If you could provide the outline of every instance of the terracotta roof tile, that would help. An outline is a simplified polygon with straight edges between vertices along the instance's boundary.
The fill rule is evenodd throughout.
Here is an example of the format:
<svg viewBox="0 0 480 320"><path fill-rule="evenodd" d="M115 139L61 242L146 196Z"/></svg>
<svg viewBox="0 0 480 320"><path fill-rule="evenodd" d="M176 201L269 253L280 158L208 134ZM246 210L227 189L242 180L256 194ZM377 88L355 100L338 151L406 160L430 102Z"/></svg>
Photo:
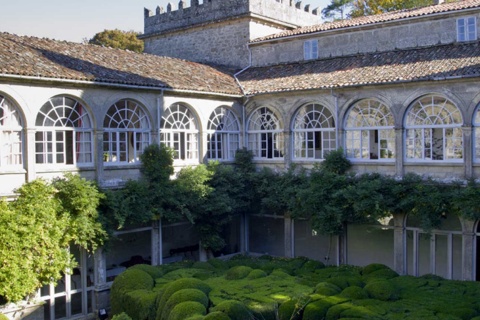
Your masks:
<svg viewBox="0 0 480 320"><path fill-rule="evenodd" d="M89 45L31 37L22 37L6 33L0 33L0 75L27 76L42 78L49 78L88 81L102 83L122 84L136 86L170 88L174 89L227 94L241 95L240 89L231 73L222 69L179 59L132 52L93 45Z"/></svg>
<svg viewBox="0 0 480 320"><path fill-rule="evenodd" d="M318 32L366 25L385 22L429 15L441 13L457 11L467 9L480 7L480 0L462 0L464 1L453 2L420 8L414 9L408 9L390 12L382 14L366 16L356 18L340 20L326 23L298 28L258 38L251 41L250 43L252 43L276 39L298 35L303 35Z"/></svg>
<svg viewBox="0 0 480 320"><path fill-rule="evenodd" d="M251 68L240 74L238 78L247 95L288 91L337 88L345 87L420 81L441 80L448 78L465 77L480 77L480 42L443 45L432 47L377 53L363 54L305 62L263 67Z"/></svg>

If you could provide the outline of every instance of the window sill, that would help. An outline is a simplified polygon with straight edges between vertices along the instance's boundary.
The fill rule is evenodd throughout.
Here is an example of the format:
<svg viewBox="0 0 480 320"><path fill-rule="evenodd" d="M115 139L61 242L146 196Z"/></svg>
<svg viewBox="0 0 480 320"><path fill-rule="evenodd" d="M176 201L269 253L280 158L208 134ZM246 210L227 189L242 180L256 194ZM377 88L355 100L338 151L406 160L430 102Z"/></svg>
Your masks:
<svg viewBox="0 0 480 320"><path fill-rule="evenodd" d="M84 165L58 165L50 164L46 165L42 164L36 164L36 169L37 173L58 172L65 172L86 171L93 171L97 169L92 165L94 164Z"/></svg>
<svg viewBox="0 0 480 320"><path fill-rule="evenodd" d="M112 162L106 163L104 161L104 169L108 170L109 169L115 169L113 170L122 169L134 169L141 168L141 164L140 162L130 163L116 163Z"/></svg>
<svg viewBox="0 0 480 320"><path fill-rule="evenodd" d="M20 167L14 168L16 167L0 167L0 174L24 174L27 172L24 168Z"/></svg>
<svg viewBox="0 0 480 320"><path fill-rule="evenodd" d="M404 166L428 165L431 166L456 166L460 167L465 165L464 161L462 160L452 161L454 160L432 160L428 161L424 160L405 160L404 162Z"/></svg>

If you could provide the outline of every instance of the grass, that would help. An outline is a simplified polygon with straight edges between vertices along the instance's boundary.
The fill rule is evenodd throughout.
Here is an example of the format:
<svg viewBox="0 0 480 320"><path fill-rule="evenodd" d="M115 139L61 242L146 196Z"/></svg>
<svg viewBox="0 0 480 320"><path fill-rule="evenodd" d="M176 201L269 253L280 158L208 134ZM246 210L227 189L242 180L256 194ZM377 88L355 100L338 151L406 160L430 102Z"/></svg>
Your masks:
<svg viewBox="0 0 480 320"><path fill-rule="evenodd" d="M207 294L208 300L205 313L200 309L192 315L192 319L257 319L261 320L362 319L384 319L388 320L411 319L440 319L465 320L480 317L480 284L472 282L445 280L437 276L428 275L422 277L400 276L384 265L374 264L362 268L353 266L327 267L320 263L304 258L289 259L268 257L253 258L246 256L239 256L227 261L212 260L207 263L184 263L158 267L158 273L154 270L138 268L147 271L155 285L150 294L141 291L148 300L138 302L138 307L145 310L151 302L150 310L157 310L155 315L147 312L136 312L130 304L128 310L114 310L144 316L141 320L167 320L186 315L183 306L188 301L178 300L183 305L178 307L175 312L162 312L162 307L175 290L185 290L184 286L207 288L202 290ZM127 288L121 290L118 281L117 292L121 292L111 299L126 300L121 294L134 294ZM173 311L176 307L176 303L170 302L167 307ZM120 306L119 301L112 301L112 305Z"/></svg>

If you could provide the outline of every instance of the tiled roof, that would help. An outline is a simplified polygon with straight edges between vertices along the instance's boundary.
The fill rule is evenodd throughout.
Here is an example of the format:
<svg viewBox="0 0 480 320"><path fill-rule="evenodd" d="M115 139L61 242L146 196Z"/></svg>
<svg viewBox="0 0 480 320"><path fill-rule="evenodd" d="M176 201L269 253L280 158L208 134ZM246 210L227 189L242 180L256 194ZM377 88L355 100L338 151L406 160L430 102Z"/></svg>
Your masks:
<svg viewBox="0 0 480 320"><path fill-rule="evenodd" d="M283 38L287 37L331 30L361 26L372 24L404 19L409 18L425 16L441 13L452 12L467 9L480 7L480 0L464 0L462 1L441 4L415 9L408 9L390 12L382 14L366 16L356 18L341 20L315 25L303 27L270 35L252 40L251 43Z"/></svg>
<svg viewBox="0 0 480 320"><path fill-rule="evenodd" d="M251 68L240 74L238 78L247 95L288 91L337 88L381 84L392 84L402 82L441 80L449 78L474 77L480 77L480 42L471 43L442 45L431 47L378 53L362 54L343 57L325 59L308 62L295 63L264 67Z"/></svg>
<svg viewBox="0 0 480 320"><path fill-rule="evenodd" d="M40 79L60 79L135 86L169 88L181 90L188 90L226 94L241 95L241 91L232 74L218 68L174 58L157 56L98 46L30 37L22 37L6 33L0 33L0 75L36 77Z"/></svg>

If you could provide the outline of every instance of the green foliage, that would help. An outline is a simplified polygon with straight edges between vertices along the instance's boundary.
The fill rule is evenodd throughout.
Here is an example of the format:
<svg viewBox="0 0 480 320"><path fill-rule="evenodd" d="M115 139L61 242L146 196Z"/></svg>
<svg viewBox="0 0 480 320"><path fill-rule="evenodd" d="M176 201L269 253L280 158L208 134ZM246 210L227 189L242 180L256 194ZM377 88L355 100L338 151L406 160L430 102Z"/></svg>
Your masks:
<svg viewBox="0 0 480 320"><path fill-rule="evenodd" d="M157 292L149 290L144 289L135 290L126 292L125 293L122 300L122 310L134 319L143 320L151 319L155 319L156 309L156 303Z"/></svg>
<svg viewBox="0 0 480 320"><path fill-rule="evenodd" d="M192 316L197 315L205 315L206 313L206 309L204 305L198 302L194 301L188 301L177 304L170 313L168 320L183 320L187 319Z"/></svg>
<svg viewBox="0 0 480 320"><path fill-rule="evenodd" d="M300 304L298 300L294 299L286 301L279 306L278 315L279 320L301 320L302 318L303 311L304 305Z"/></svg>
<svg viewBox="0 0 480 320"><path fill-rule="evenodd" d="M363 290L363 288L356 286L352 286L345 288L340 294L341 296L346 298L355 300L364 299L368 298L368 294Z"/></svg>
<svg viewBox="0 0 480 320"><path fill-rule="evenodd" d="M398 295L397 289L393 283L387 280L379 280L374 282L368 283L364 288L370 297L379 300L384 301L395 300Z"/></svg>
<svg viewBox="0 0 480 320"><path fill-rule="evenodd" d="M215 311L207 314L203 319L206 320L231 320L231 319L228 315L223 312L219 311Z"/></svg>
<svg viewBox="0 0 480 320"><path fill-rule="evenodd" d="M114 315L112 318L112 320L131 320L133 319L124 312L121 313L117 315Z"/></svg>
<svg viewBox="0 0 480 320"><path fill-rule="evenodd" d="M128 268L131 269L138 269L143 271L147 273L154 279L156 279L162 277L164 274L164 272L162 268L158 266L154 266L145 264L138 264Z"/></svg>
<svg viewBox="0 0 480 320"><path fill-rule="evenodd" d="M389 267L383 264L377 263L372 263L368 265L363 267L362 271L362 275L367 275L373 272L380 270L390 269Z"/></svg>
<svg viewBox="0 0 480 320"><path fill-rule="evenodd" d="M400 276L396 272L390 269L382 269L370 273L364 276L363 278L366 283L369 283L373 281L382 280L388 280Z"/></svg>
<svg viewBox="0 0 480 320"><path fill-rule="evenodd" d="M319 282L315 287L315 293L326 296L329 296L336 295L342 291L340 287L336 286L336 285L329 282Z"/></svg>
<svg viewBox="0 0 480 320"><path fill-rule="evenodd" d="M231 320L243 320L251 318L251 313L247 307L242 303L238 301L234 300L228 300L222 302L216 306L210 309L211 311L216 312L220 311L228 315Z"/></svg>
<svg viewBox="0 0 480 320"><path fill-rule="evenodd" d="M242 279L248 276L253 270L251 267L245 266L237 266L229 269L226 273L225 278L228 280L235 280Z"/></svg>
<svg viewBox="0 0 480 320"><path fill-rule="evenodd" d="M302 320L324 320L327 312L329 308L334 304L326 300L316 300L307 304L304 310Z"/></svg>
<svg viewBox="0 0 480 320"><path fill-rule="evenodd" d="M326 19L333 18L331 19L336 20L338 19L343 20L345 16L345 11L349 9L352 5L353 0L331 0L330 4L329 4L323 9L322 10L322 15L324 19ZM337 14L339 15L337 18Z"/></svg>
<svg viewBox="0 0 480 320"><path fill-rule="evenodd" d="M110 293L111 308L113 314L118 314L122 312L129 312L125 309L126 305L126 293L131 291L138 290L151 290L154 286L154 281L152 277L147 273L139 269L135 269L131 268L133 269L128 269L116 277L112 285ZM134 315L129 313L132 317Z"/></svg>
<svg viewBox="0 0 480 320"><path fill-rule="evenodd" d="M172 294L165 304L161 310L159 307L157 314L157 320L168 320L171 312L175 306L183 302L190 301L195 301L201 303L206 309L208 306L209 300L205 293L197 289L181 289Z"/></svg>
<svg viewBox="0 0 480 320"><path fill-rule="evenodd" d="M332 173L342 175L346 173L351 167L351 162L347 158L343 149L339 148L328 152L320 166L321 170Z"/></svg>
<svg viewBox="0 0 480 320"><path fill-rule="evenodd" d="M98 221L97 208L101 195L93 184L75 175L67 174L64 178L55 180L50 184L42 180L35 180L25 184L17 190L18 196L16 200L8 203L0 199L0 284L0 296L9 301L17 301L25 298L41 286L57 280L61 277L61 273L68 268L74 268L75 260L68 252L69 245L75 244L87 250L92 250L102 243L106 235Z"/></svg>
<svg viewBox="0 0 480 320"><path fill-rule="evenodd" d="M91 44L121 49L128 50L141 53L143 52L144 46L143 41L138 39L139 32L129 31L123 31L116 29L113 30L105 30L101 32L95 34L93 38L87 41Z"/></svg>
<svg viewBox="0 0 480 320"><path fill-rule="evenodd" d="M432 5L435 3L431 0L360 0L356 1L353 1L353 7L349 14L350 17L356 17L373 15L399 10L415 8Z"/></svg>
<svg viewBox="0 0 480 320"><path fill-rule="evenodd" d="M248 274L247 278L252 280L255 279L262 278L267 276L267 273L264 271L260 269L254 269Z"/></svg>

